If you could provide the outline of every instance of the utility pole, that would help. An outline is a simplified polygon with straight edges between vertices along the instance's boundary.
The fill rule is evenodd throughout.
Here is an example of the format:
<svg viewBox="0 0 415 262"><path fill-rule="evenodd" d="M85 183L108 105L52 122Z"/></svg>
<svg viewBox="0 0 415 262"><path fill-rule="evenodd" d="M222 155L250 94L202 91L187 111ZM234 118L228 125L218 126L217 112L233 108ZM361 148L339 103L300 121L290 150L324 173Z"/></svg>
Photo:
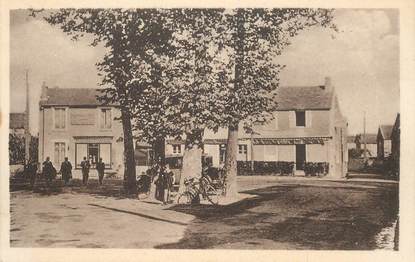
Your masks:
<svg viewBox="0 0 415 262"><path fill-rule="evenodd" d="M25 119L25 167L27 167L29 163L30 157L30 144L31 140L29 120L30 109L29 98L29 89L28 74L28 70L26 70L26 100Z"/></svg>
<svg viewBox="0 0 415 262"><path fill-rule="evenodd" d="M366 138L366 111L364 111L363 124L363 137L364 147L363 151L364 157L364 161L366 164L367 159L367 155Z"/></svg>

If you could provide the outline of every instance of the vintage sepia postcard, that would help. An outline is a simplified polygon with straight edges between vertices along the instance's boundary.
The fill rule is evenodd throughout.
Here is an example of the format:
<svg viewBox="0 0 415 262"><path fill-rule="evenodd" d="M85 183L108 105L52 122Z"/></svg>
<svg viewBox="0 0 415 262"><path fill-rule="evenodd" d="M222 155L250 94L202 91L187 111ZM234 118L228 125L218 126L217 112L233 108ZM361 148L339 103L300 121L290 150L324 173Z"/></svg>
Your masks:
<svg viewBox="0 0 415 262"><path fill-rule="evenodd" d="M1 261L60 261L119 260L252 261L326 261L375 260L414 261L414 180L412 168L414 122L412 118L414 93L414 0L359 3L310 1L294 3L241 1L229 3L213 2L102 3L80 1L76 3L29 1L14 4L2 2L1 39L2 64L1 79Z"/></svg>

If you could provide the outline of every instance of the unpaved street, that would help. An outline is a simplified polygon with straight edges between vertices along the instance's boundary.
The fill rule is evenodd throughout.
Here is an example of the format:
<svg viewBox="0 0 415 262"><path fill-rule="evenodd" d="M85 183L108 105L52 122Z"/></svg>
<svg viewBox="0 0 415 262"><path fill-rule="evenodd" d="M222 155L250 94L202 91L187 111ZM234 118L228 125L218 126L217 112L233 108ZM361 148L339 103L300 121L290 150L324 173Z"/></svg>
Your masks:
<svg viewBox="0 0 415 262"><path fill-rule="evenodd" d="M376 249L385 246L393 246L395 228L391 227L396 220L398 211L398 183L390 183L355 181L331 181L312 179L281 177L238 177L238 182L242 191L256 196L227 206L198 205L194 206L163 206L159 204L124 198L117 193L120 185L113 181L108 183L103 187L98 187L93 179L87 189L76 185L65 189L57 188L49 194L41 190L30 191L26 190L14 191L11 195L11 247L95 247L118 248L194 248L281 249Z"/></svg>

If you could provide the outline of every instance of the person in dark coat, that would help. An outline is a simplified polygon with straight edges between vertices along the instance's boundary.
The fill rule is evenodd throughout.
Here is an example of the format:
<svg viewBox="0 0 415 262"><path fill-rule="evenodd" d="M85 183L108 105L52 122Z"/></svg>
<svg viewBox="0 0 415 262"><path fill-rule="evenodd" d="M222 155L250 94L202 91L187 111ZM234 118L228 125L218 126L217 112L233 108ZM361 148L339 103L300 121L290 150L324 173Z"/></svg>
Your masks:
<svg viewBox="0 0 415 262"><path fill-rule="evenodd" d="M99 160L97 164L96 163L96 167L98 174L99 180L99 184L102 185L104 176L105 167L105 163L103 161L102 163L102 158L99 158Z"/></svg>
<svg viewBox="0 0 415 262"><path fill-rule="evenodd" d="M56 170L53 165L51 161L50 162L50 157L47 157L45 161L43 163L43 174L46 180L46 183L48 187L49 187L52 180L56 174Z"/></svg>
<svg viewBox="0 0 415 262"><path fill-rule="evenodd" d="M158 200L166 204L165 191L167 187L168 183L167 175L164 168L162 166L158 171L157 177L156 178L154 182L156 186L155 197Z"/></svg>
<svg viewBox="0 0 415 262"><path fill-rule="evenodd" d="M72 166L69 160L68 161L68 157L65 157L65 158L64 162L62 162L60 170L61 175L62 173L62 178L64 181L64 185L66 186L69 182L69 181L72 177Z"/></svg>
<svg viewBox="0 0 415 262"><path fill-rule="evenodd" d="M83 185L87 185L89 176L90 165L89 160L86 159L86 157L84 157L82 163L81 161L81 165L83 180Z"/></svg>
<svg viewBox="0 0 415 262"><path fill-rule="evenodd" d="M32 161L33 162L30 162L27 168L27 172L30 182L30 184L32 188L33 189L36 179L38 167L38 164L36 162Z"/></svg>

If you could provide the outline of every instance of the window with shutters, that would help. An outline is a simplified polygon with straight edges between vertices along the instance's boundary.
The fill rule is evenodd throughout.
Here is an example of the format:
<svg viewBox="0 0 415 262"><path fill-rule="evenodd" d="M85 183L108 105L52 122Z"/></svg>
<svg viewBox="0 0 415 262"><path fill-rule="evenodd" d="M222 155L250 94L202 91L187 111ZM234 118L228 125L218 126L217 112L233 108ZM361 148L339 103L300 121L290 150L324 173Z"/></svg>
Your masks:
<svg viewBox="0 0 415 262"><path fill-rule="evenodd" d="M296 126L299 127L305 127L306 125L306 116L305 111L297 111L295 112L296 120Z"/></svg>
<svg viewBox="0 0 415 262"><path fill-rule="evenodd" d="M112 123L111 113L111 109L109 108L104 108L100 110L100 125L101 129L111 129Z"/></svg>
<svg viewBox="0 0 415 262"><path fill-rule="evenodd" d="M54 111L54 128L57 129L65 129L66 127L66 109L64 108L55 108Z"/></svg>

